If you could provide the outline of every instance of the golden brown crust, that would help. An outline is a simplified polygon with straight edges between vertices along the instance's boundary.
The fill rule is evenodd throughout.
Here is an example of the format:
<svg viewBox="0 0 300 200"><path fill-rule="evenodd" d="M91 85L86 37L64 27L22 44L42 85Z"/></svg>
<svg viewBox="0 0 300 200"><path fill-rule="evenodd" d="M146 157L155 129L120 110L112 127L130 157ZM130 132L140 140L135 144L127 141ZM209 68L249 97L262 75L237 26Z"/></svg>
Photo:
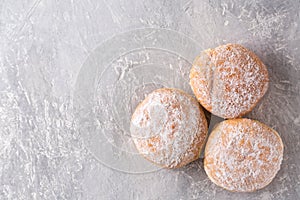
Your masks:
<svg viewBox="0 0 300 200"><path fill-rule="evenodd" d="M269 81L267 68L255 54L249 50L238 44L226 44L213 49L209 49L202 52L195 60L192 68L190 72L190 84L197 99L201 104L205 108L212 113L223 118L235 118L240 117L252 110L264 95L267 90Z"/></svg>
<svg viewBox="0 0 300 200"><path fill-rule="evenodd" d="M266 125L255 120L245 119L230 119L222 122L216 126L210 135L206 144L204 164L204 168L211 181L220 186L228 190L238 192L251 192L262 188L268 185L279 171L283 156L283 144L281 139L277 132Z"/></svg>
<svg viewBox="0 0 300 200"><path fill-rule="evenodd" d="M139 152L148 160L160 166L168 168L179 168L199 158L200 153L207 135L207 123L206 118L197 100L192 97L181 90L169 88L163 88L154 91L145 98L137 107L132 117L131 124L131 133L135 144Z"/></svg>

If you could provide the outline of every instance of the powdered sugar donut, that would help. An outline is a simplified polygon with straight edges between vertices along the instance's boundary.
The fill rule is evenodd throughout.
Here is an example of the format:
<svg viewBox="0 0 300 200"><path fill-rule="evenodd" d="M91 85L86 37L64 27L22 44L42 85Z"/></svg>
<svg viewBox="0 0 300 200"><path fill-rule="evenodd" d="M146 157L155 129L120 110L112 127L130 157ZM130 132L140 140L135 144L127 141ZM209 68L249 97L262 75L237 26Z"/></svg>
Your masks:
<svg viewBox="0 0 300 200"><path fill-rule="evenodd" d="M283 157L283 144L281 139L277 132L266 125L254 120L246 119L230 119L222 122L216 126L209 137L205 148L204 169L211 180L216 184L230 191L247 192L258 190L268 185L273 179L279 170Z"/></svg>
<svg viewBox="0 0 300 200"><path fill-rule="evenodd" d="M267 68L255 54L242 46L237 44L226 44L213 49L204 50L194 61L190 74L190 84L196 97L203 107L212 113L223 118L235 118L240 117L251 111L267 91L269 81Z"/></svg>
<svg viewBox="0 0 300 200"><path fill-rule="evenodd" d="M158 165L168 168L177 168L185 165L199 158L208 130L207 123L204 113L196 99L182 91L177 89L163 88L154 91L147 96L138 106L132 116L130 129L132 137L137 149L145 158Z"/></svg>

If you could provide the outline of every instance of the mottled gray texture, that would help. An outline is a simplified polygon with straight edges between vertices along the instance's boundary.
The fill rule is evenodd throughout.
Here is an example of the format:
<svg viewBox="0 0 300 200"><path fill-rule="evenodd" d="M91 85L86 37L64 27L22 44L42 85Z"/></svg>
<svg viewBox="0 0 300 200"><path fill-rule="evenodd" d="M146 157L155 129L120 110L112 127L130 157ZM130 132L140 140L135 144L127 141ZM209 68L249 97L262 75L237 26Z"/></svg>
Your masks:
<svg viewBox="0 0 300 200"><path fill-rule="evenodd" d="M0 5L0 115L0 199L264 199L300 199L300 163L299 159L300 145L300 46L300 1L269 0L247 1L161 1L157 0L145 1L104 1L90 0L86 1L22 0L1 0ZM205 174L201 159L181 169L175 170L161 170L150 173L138 174L122 172L112 169L95 159L84 141L87 133L80 131L82 127L78 122L82 113L78 113L75 96L78 95L78 81L86 60L102 43L113 35L134 29L147 27L168 29L181 33L197 42L203 49L230 42L238 42L253 50L264 62L268 67L271 81L269 91L253 112L248 115L269 125L279 132L285 145L284 160L280 171L272 183L266 188L251 194L243 194L227 192L211 183ZM184 65L191 61L182 59ZM106 49L112 54L113 49ZM213 122L219 120L212 117ZM167 60L168 64L175 61ZM80 88L86 87L80 83ZM95 90L101 88L96 85ZM176 51L179 56L183 54Z"/></svg>

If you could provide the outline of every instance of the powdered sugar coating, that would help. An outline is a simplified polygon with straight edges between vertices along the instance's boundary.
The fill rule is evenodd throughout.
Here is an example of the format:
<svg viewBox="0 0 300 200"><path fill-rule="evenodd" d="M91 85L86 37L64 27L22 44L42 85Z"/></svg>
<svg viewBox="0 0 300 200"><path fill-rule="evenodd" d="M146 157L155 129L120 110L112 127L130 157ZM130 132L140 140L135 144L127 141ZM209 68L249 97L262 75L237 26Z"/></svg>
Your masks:
<svg viewBox="0 0 300 200"><path fill-rule="evenodd" d="M208 139L205 150L204 169L211 180L216 184L228 190L240 192L248 192L263 188L271 182L279 170L283 157L283 144L280 137L275 130L257 121L248 119L233 119L221 122L212 132Z"/></svg>
<svg viewBox="0 0 300 200"><path fill-rule="evenodd" d="M176 168L187 164L199 158L200 152L204 143L207 133L207 122L204 114L197 101L187 94L180 90L176 89L163 88L156 90L148 95L144 101L137 107L132 117L130 130L135 144L139 152L147 159L161 166L169 168Z"/></svg>
<svg viewBox="0 0 300 200"><path fill-rule="evenodd" d="M255 54L242 46L237 44L226 44L213 49L209 49L203 52L195 59L190 75L190 84L199 102L208 110L214 114L223 118L233 118L240 117L253 109L258 102L267 91L269 79L266 67Z"/></svg>

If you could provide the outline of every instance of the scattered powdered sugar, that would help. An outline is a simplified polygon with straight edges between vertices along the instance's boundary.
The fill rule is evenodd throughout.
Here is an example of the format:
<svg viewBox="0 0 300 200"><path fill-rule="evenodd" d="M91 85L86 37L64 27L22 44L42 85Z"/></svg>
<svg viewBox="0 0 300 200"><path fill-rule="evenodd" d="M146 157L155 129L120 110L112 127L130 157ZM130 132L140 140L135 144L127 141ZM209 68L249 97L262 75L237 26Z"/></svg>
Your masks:
<svg viewBox="0 0 300 200"><path fill-rule="evenodd" d="M283 156L283 145L280 136L272 129L257 121L248 119L235 119L221 122L213 131L208 140L205 151L205 170L212 181L218 185L232 191L244 192L257 190L262 188L269 184L275 176L278 171L279 171Z"/></svg>
<svg viewBox="0 0 300 200"><path fill-rule="evenodd" d="M197 98L204 107L216 115L225 118L235 118L243 115L252 110L252 109L267 91L269 79L266 67L259 59L256 55L240 45L234 44L228 44L204 51L194 62L190 77L190 83Z"/></svg>
<svg viewBox="0 0 300 200"><path fill-rule="evenodd" d="M204 114L197 101L187 94L180 90L163 88L156 90L147 96L145 100L137 107L132 117L130 130L134 141L138 150L149 160L160 165L171 168L182 166L198 158L205 139L207 134L207 123Z"/></svg>

